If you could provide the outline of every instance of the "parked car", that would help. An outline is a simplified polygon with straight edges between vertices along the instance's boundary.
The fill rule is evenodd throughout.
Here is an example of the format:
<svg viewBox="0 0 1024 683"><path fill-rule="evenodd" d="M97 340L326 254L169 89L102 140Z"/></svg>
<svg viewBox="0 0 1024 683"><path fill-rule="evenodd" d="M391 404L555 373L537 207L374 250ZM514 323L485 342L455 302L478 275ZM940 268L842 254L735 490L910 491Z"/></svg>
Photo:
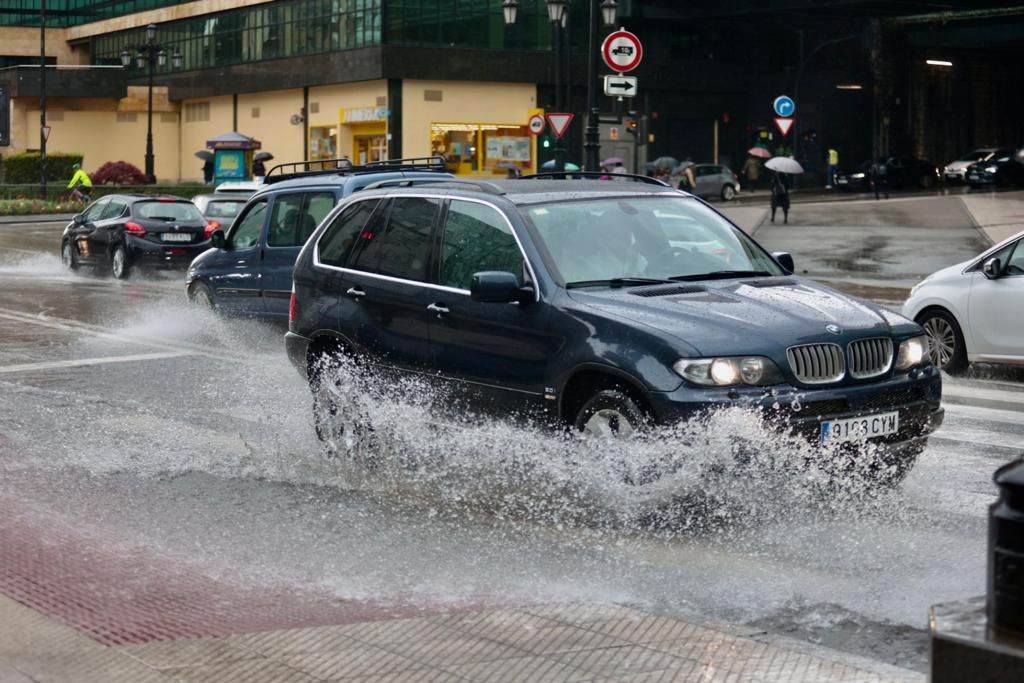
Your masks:
<svg viewBox="0 0 1024 683"><path fill-rule="evenodd" d="M943 173L944 179L948 182L966 182L966 175L968 167L977 162L987 161L995 157L1000 156L1001 148L988 147L976 149L945 166Z"/></svg>
<svg viewBox="0 0 1024 683"><path fill-rule="evenodd" d="M740 189L739 177L727 167L719 164L696 164L693 168L696 183L696 187L692 193L704 198L711 197L720 198L726 201L734 200Z"/></svg>
<svg viewBox="0 0 1024 683"><path fill-rule="evenodd" d="M454 177L444 171L445 163L442 157L394 160L338 169L307 171L314 162L287 164L271 169L261 190L251 197L228 229L217 228L211 234L213 248L195 258L187 271L185 285L189 300L226 314L262 317L283 320L287 317L293 265L300 249L322 219L345 197L374 183L412 178L445 179ZM298 170L290 172L274 172L281 168Z"/></svg>
<svg viewBox="0 0 1024 683"><path fill-rule="evenodd" d="M214 228L228 229L239 212L248 200L248 195L240 192L229 192L197 195L191 200L209 222L215 224Z"/></svg>
<svg viewBox="0 0 1024 683"><path fill-rule="evenodd" d="M1007 148L998 151L992 158L972 164L967 169L967 182L973 190L988 186L1007 187L1024 185L1024 164L1021 160L1024 149L1018 150L1011 148Z"/></svg>
<svg viewBox="0 0 1024 683"><path fill-rule="evenodd" d="M1024 316L1019 314L1024 297L1024 232L1020 232L972 259L938 271L915 286L903 307L903 313L921 324L929 338L932 362L941 369L951 373L961 372L972 362L1024 364Z"/></svg>
<svg viewBox="0 0 1024 683"><path fill-rule="evenodd" d="M938 169L929 161L905 157L889 157L881 160L885 165L887 182L890 189L928 189L934 187L939 179ZM872 187L871 170L874 162L868 161L859 165L853 173L837 173L836 178L836 186L843 190L852 191L869 191Z"/></svg>
<svg viewBox="0 0 1024 683"><path fill-rule="evenodd" d="M218 184L214 189L215 193L237 193L249 196L262 188L264 184L257 181L251 180L243 181L225 181Z"/></svg>
<svg viewBox="0 0 1024 683"><path fill-rule="evenodd" d="M286 345L289 358L311 385L318 436L333 449L345 449L347 415L339 419L332 369L343 356L438 383L448 405L470 405L473 411L507 416L537 415L538 423L556 423L593 435L626 435L653 423L671 423L730 406L763 410L770 423L803 435L813 443L877 444L894 467L888 474L899 480L943 418L940 372L932 366L922 328L904 317L795 275L790 254L771 254L704 202L657 183L523 179L490 183L463 182L365 190L347 199L323 221L296 260ZM800 411L785 408L799 398Z"/></svg>
<svg viewBox="0 0 1024 683"><path fill-rule="evenodd" d="M115 278L127 278L136 265L163 268L185 267L197 255L209 248L213 228L190 201L181 197L128 195L106 195L95 201L66 226L61 237L61 260L66 269L75 270L81 266L108 267Z"/></svg>

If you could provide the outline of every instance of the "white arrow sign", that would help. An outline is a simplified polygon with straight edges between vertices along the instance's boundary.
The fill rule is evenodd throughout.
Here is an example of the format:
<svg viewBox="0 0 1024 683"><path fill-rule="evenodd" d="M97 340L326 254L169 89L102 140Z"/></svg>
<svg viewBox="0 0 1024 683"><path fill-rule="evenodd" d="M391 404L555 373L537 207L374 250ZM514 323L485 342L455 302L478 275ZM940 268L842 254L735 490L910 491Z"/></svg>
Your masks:
<svg viewBox="0 0 1024 683"><path fill-rule="evenodd" d="M604 94L608 96L613 96L632 97L636 95L638 81L636 76L614 75L604 75Z"/></svg>

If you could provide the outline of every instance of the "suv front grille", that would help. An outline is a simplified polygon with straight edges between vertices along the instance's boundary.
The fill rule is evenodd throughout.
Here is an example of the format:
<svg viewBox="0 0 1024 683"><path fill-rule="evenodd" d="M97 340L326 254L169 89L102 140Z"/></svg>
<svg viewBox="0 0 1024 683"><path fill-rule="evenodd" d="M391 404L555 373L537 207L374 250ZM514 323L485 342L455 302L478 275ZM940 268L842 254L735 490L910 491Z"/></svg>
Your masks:
<svg viewBox="0 0 1024 683"><path fill-rule="evenodd" d="M849 344L848 349L850 375L854 378L859 379L871 378L884 374L889 370L893 357L893 345L890 338L872 338L868 339L857 340Z"/></svg>
<svg viewBox="0 0 1024 683"><path fill-rule="evenodd" d="M822 384L839 381L845 374L845 366L843 353L841 347L836 344L809 344L787 348L787 356L790 366L798 380L805 384Z"/></svg>

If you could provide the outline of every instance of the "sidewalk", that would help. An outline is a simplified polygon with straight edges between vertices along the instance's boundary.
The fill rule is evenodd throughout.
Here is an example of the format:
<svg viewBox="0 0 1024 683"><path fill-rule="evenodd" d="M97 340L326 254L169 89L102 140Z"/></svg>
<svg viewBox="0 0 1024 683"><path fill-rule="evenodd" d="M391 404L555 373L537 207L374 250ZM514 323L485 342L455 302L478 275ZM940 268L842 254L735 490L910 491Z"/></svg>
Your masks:
<svg viewBox="0 0 1024 683"><path fill-rule="evenodd" d="M69 222L74 214L39 214L37 215L24 215L0 216L0 225L11 224L21 224L51 222Z"/></svg>
<svg viewBox="0 0 1024 683"><path fill-rule="evenodd" d="M75 629L0 595L0 682L13 683L40 681L79 683L200 681L214 683L278 681L303 682L338 680L370 682L399 681L678 681L796 683L801 681L888 682L923 682L924 675L795 641L774 637L752 629L719 624L701 625L615 606L545 606L458 613L435 616L384 620L186 640L157 641L134 645L104 646Z"/></svg>

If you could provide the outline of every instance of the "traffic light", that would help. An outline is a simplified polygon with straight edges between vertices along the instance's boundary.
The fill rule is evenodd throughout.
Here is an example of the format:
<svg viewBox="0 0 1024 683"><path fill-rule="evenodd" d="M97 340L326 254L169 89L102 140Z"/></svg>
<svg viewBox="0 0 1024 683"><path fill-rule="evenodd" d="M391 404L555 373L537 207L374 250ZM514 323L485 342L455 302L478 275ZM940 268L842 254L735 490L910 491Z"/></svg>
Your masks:
<svg viewBox="0 0 1024 683"><path fill-rule="evenodd" d="M639 124L637 118L627 118L625 121L626 126L626 130L630 135L637 136L639 133Z"/></svg>

